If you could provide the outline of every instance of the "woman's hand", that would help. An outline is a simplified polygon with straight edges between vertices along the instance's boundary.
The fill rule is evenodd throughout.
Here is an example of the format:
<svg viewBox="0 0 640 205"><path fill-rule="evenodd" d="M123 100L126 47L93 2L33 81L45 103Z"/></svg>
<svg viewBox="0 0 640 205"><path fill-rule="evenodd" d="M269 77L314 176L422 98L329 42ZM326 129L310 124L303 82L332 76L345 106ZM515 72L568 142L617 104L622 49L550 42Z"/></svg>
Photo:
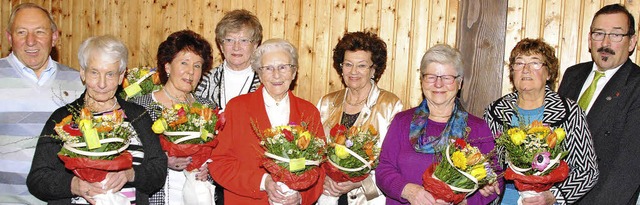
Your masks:
<svg viewBox="0 0 640 205"><path fill-rule="evenodd" d="M191 162L192 161L191 157L181 158L178 157L168 156L168 168L177 171L181 171L187 167Z"/></svg>
<svg viewBox="0 0 640 205"><path fill-rule="evenodd" d="M442 200L438 199L437 200L428 192L421 186L416 184L410 183L404 187L402 192L401 197L406 199L413 205L447 205L451 204Z"/></svg>
<svg viewBox="0 0 640 205"><path fill-rule="evenodd" d="M479 191L483 197L487 197L495 193L497 193L499 196L500 192L499 184L498 182L494 182L494 183L486 185L481 189Z"/></svg>
<svg viewBox="0 0 640 205"><path fill-rule="evenodd" d="M208 172L208 168L207 164L209 163L206 163L197 170L199 172L196 175L196 180L203 181L207 181L209 173Z"/></svg>
<svg viewBox="0 0 640 205"><path fill-rule="evenodd" d="M132 182L134 180L135 174L133 167L129 169L116 172L109 172L106 176L106 182L103 187L104 190L111 190L114 192L120 191L124 185L128 182Z"/></svg>
<svg viewBox="0 0 640 205"><path fill-rule="evenodd" d="M329 177L325 177L324 188L324 192L328 195L337 197L343 194L345 194L354 189L362 186L361 182L354 183L349 181L343 182L338 183L334 181Z"/></svg>
<svg viewBox="0 0 640 205"><path fill-rule="evenodd" d="M284 192L278 184L274 181L270 175L267 175L266 179L265 180L265 191L267 192L269 201L270 204L277 203L284 205L295 205L300 204L302 199L300 193L296 191L294 194L284 196Z"/></svg>
<svg viewBox="0 0 640 205"><path fill-rule="evenodd" d="M556 200L554 195L549 191L544 191L546 192L542 192L541 195L532 197L528 197L523 199L523 205L550 205L554 203L555 203Z"/></svg>
<svg viewBox="0 0 640 205"><path fill-rule="evenodd" d="M96 203L92 196L105 193L106 192L102 189L102 185L98 182L92 183L90 183L79 178L75 176L72 179L71 186L71 190L72 194L83 197L85 200L91 204L95 204Z"/></svg>

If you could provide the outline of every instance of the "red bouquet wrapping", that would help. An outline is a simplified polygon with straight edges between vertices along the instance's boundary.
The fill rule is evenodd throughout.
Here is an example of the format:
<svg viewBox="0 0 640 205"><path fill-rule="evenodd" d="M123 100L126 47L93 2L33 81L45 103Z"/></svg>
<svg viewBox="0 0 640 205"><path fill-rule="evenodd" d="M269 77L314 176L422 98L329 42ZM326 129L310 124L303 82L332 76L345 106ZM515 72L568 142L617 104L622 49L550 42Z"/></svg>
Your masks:
<svg viewBox="0 0 640 205"><path fill-rule="evenodd" d="M182 157L192 157L192 162L185 169L189 171L197 169L209 159L212 151L218 144L218 140L214 139L210 141L203 144L176 144L167 140L165 136L160 136L160 142L163 150L166 151L169 156Z"/></svg>
<svg viewBox="0 0 640 205"><path fill-rule="evenodd" d="M327 176L329 177L336 182L343 182L350 181L356 183L354 182L359 182L365 179L369 176L369 173L359 176L355 177L351 177L346 173L327 163L323 163L321 166L325 171Z"/></svg>
<svg viewBox="0 0 640 205"><path fill-rule="evenodd" d="M280 166L271 159L265 159L263 163L263 167L269 172L274 181L282 182L287 185L291 189L300 191L305 190L309 188L315 184L320 176L320 168L316 167L306 171L299 175L295 174L284 168Z"/></svg>
<svg viewBox="0 0 640 205"><path fill-rule="evenodd" d="M128 151L124 151L117 157L111 160L106 160L85 158L71 157L66 156L62 155L58 155L60 159L64 162L65 168L73 171L76 176L83 180L91 183L103 181L108 173L123 170L128 169L132 167L132 156Z"/></svg>
<svg viewBox="0 0 640 205"><path fill-rule="evenodd" d="M528 191L543 192L549 190L555 183L563 181L568 177L569 168L566 162L560 161L560 165L548 174L543 176L528 175L524 175L517 173L510 168L506 170L504 175L505 179L514 181L516 188L520 191Z"/></svg>
<svg viewBox="0 0 640 205"><path fill-rule="evenodd" d="M466 193L460 193L456 194L447 184L440 180L433 177L433 173L434 173L438 163L434 163L424 172L422 177L423 181L423 185L424 189L433 195L437 199L441 199L445 201L450 202L457 204L463 201L466 197Z"/></svg>

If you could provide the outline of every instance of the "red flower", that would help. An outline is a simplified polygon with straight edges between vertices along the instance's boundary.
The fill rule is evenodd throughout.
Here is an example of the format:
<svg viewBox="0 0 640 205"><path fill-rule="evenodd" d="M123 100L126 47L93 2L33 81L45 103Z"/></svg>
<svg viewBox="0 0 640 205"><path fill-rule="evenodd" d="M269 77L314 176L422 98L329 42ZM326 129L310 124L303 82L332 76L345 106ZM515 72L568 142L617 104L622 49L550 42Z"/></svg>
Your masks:
<svg viewBox="0 0 640 205"><path fill-rule="evenodd" d="M286 129L283 129L282 131L285 136L286 139L290 142L294 140L294 137L291 131Z"/></svg>
<svg viewBox="0 0 640 205"><path fill-rule="evenodd" d="M346 126L338 124L336 124L330 131L330 135L336 137L334 136L343 135L345 132L346 134L347 129Z"/></svg>
<svg viewBox="0 0 640 205"><path fill-rule="evenodd" d="M76 123L71 122L71 124L67 124L62 127L64 131L68 133L71 136L82 136L82 134L80 130L77 125L74 124Z"/></svg>
<svg viewBox="0 0 640 205"><path fill-rule="evenodd" d="M181 117L182 116L186 116L186 111L185 113L184 107L183 109L182 107L178 110L177 115Z"/></svg>
<svg viewBox="0 0 640 205"><path fill-rule="evenodd" d="M457 138L455 141L455 146L460 149L461 149L465 148L467 143L462 139L461 138Z"/></svg>
<svg viewBox="0 0 640 205"><path fill-rule="evenodd" d="M218 119L215 126L215 130L221 131L224 126L226 121L225 117L224 112L217 115ZM218 113L219 111L219 110L217 107L214 111L214 113Z"/></svg>

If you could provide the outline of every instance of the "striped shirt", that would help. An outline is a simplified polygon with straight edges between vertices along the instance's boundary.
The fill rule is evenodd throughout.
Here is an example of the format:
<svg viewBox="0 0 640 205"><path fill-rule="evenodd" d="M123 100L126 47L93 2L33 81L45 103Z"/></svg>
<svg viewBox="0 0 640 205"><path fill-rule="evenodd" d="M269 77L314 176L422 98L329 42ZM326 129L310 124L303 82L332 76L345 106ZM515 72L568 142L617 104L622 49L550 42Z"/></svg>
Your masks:
<svg viewBox="0 0 640 205"><path fill-rule="evenodd" d="M44 69L39 79L32 70L20 62L12 52L8 57L0 59L0 165L0 204L41 204L45 203L30 195L25 183L31 164L37 140L45 122L54 110L74 100L84 92L84 87L77 71L54 61L49 57L48 67Z"/></svg>

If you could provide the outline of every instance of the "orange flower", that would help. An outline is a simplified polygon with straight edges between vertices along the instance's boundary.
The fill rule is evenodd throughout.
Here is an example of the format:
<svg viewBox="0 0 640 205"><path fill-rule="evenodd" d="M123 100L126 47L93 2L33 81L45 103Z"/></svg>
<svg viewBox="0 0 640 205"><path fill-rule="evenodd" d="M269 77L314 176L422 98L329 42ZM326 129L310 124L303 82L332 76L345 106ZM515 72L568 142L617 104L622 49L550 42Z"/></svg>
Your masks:
<svg viewBox="0 0 640 205"><path fill-rule="evenodd" d="M368 124L368 130L370 134L374 136L377 135L378 135L378 133L376 129L372 124Z"/></svg>
<svg viewBox="0 0 640 205"><path fill-rule="evenodd" d="M202 110L202 109L194 106L190 108L190 113L193 114L201 114Z"/></svg>
<svg viewBox="0 0 640 205"><path fill-rule="evenodd" d="M160 81L160 77L158 72L157 72L153 74L152 77L153 84L159 85L161 83Z"/></svg>
<svg viewBox="0 0 640 205"><path fill-rule="evenodd" d="M201 116L203 116L204 120L211 120L213 113L213 109L209 108L204 108L203 110L202 108Z"/></svg>
<svg viewBox="0 0 640 205"><path fill-rule="evenodd" d="M269 138L273 138L275 136L276 132L274 130L270 129L265 129L263 132L264 137Z"/></svg>
<svg viewBox="0 0 640 205"><path fill-rule="evenodd" d="M83 108L82 108L81 112L80 119L86 119L91 120L93 119L93 115L92 114L89 110L89 109L85 107Z"/></svg>
<svg viewBox="0 0 640 205"><path fill-rule="evenodd" d="M114 129L110 126L99 126L101 127L97 127L96 130L97 132L102 133L106 133L111 131Z"/></svg>
<svg viewBox="0 0 640 205"><path fill-rule="evenodd" d="M179 116L179 118L177 120L170 123L169 124L170 127L174 128L178 126L179 125L186 123L188 120L186 116L184 114L183 116Z"/></svg>
<svg viewBox="0 0 640 205"><path fill-rule="evenodd" d="M365 152L369 158L369 160L374 160L375 158L374 159L373 149L373 145L374 145L372 141L370 141L366 142L363 146L363 150L364 148Z"/></svg>
<svg viewBox="0 0 640 205"><path fill-rule="evenodd" d="M334 138L334 143L342 145L344 145L344 144L346 140L346 136L344 135L339 135Z"/></svg>
<svg viewBox="0 0 640 205"><path fill-rule="evenodd" d="M359 131L357 126L351 126L353 127L349 128L348 132L348 136L355 136L357 135Z"/></svg>
<svg viewBox="0 0 640 205"><path fill-rule="evenodd" d="M482 160L482 154L478 152L476 152L471 155L467 157L467 162L466 164L470 166L477 164Z"/></svg>
<svg viewBox="0 0 640 205"><path fill-rule="evenodd" d="M62 121L61 121L55 125L57 126L55 127L65 126L63 125L69 124L72 120L73 116L72 115L68 115L68 116L62 119Z"/></svg>
<svg viewBox="0 0 640 205"><path fill-rule="evenodd" d="M124 78L122 85L123 88L125 88L129 86L130 84L127 78Z"/></svg>
<svg viewBox="0 0 640 205"><path fill-rule="evenodd" d="M546 138L546 143L548 144L549 148L553 149L556 145L557 140L557 136L555 132L551 132Z"/></svg>
<svg viewBox="0 0 640 205"><path fill-rule="evenodd" d="M297 139L297 143L296 144L299 149L304 150L307 148L310 143L310 139L305 137L301 137Z"/></svg>

